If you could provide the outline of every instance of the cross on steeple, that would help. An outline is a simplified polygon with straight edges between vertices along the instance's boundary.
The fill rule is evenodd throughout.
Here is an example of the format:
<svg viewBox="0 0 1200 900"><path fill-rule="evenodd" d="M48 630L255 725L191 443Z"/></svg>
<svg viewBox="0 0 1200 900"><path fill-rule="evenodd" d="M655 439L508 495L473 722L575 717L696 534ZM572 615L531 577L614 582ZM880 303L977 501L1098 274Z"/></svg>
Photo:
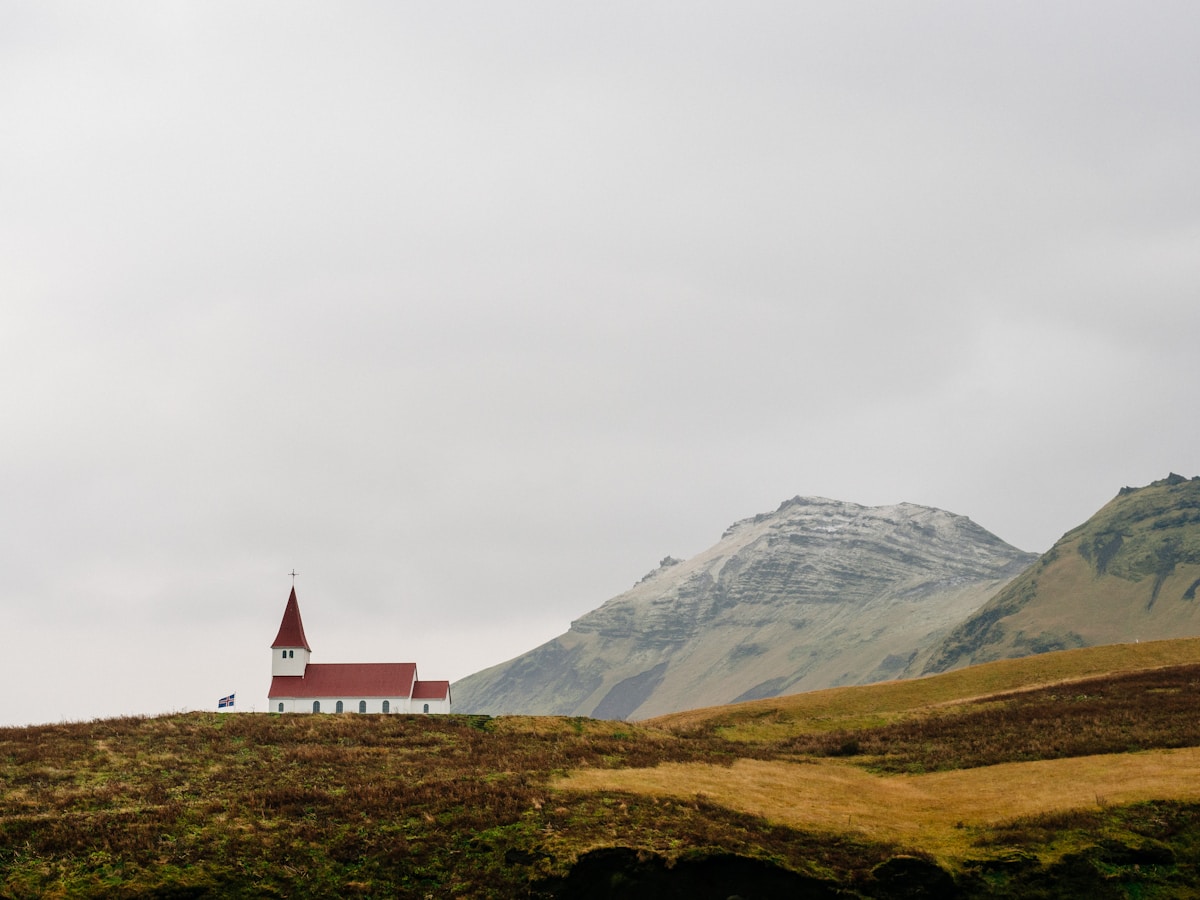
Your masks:
<svg viewBox="0 0 1200 900"><path fill-rule="evenodd" d="M294 588L294 584L295 578L297 574L295 570L293 569L294 570L290 573L288 573L292 576L293 580L293 586Z"/></svg>

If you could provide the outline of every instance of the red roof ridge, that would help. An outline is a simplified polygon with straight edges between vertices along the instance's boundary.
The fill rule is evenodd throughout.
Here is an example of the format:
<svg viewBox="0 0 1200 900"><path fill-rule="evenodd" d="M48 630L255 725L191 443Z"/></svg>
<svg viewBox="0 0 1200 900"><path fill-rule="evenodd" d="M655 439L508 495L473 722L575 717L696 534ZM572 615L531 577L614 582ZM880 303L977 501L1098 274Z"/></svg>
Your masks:
<svg viewBox="0 0 1200 900"><path fill-rule="evenodd" d="M295 590L293 585L284 613L279 631L272 645L272 649L283 647L299 647L312 652L305 635Z"/></svg>

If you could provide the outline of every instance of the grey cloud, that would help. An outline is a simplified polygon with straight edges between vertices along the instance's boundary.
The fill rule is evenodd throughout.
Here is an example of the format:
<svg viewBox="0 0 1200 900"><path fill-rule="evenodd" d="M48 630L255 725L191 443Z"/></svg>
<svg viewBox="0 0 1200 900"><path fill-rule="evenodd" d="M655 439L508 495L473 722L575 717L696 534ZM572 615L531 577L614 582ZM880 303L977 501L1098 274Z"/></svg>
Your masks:
<svg viewBox="0 0 1200 900"><path fill-rule="evenodd" d="M731 522L801 492L867 503L922 502L964 513L1024 549L1043 549L1126 485L1199 470L1194 400L1200 131L1195 105L1197 16L1191 4L764 4L471 4L448 7L193 4L132 5L8 4L0 32L0 380L0 487L10 513L0 545L0 605L16 630L4 675L47 669L46 699L10 705L4 722L197 706L226 693L264 690L262 651L277 625L292 566L320 658L417 658L423 676L456 678L529 648L637 579L663 556L699 553ZM221 659L138 684L128 660L158 661L174 641ZM78 659L88 659L98 696L74 697Z"/></svg>

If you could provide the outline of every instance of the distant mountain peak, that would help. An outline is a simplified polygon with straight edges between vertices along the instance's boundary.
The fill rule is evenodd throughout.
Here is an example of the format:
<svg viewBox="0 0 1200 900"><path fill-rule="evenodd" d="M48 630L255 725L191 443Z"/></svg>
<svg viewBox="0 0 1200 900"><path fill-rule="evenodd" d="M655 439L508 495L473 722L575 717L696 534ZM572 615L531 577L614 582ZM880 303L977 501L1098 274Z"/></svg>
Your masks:
<svg viewBox="0 0 1200 900"><path fill-rule="evenodd" d="M1145 489L1145 487L1171 487L1184 484L1190 481L1200 481L1200 476L1195 476L1190 478L1171 472L1166 478L1157 480L1144 487L1136 487L1128 486L1124 487L1119 491L1118 496L1124 496Z"/></svg>
<svg viewBox="0 0 1200 900"><path fill-rule="evenodd" d="M567 633L507 663L473 675L454 686L457 707L469 711L574 714L639 718L673 710L845 683L869 682L894 677L936 638L975 609L1036 558L1009 545L965 517L912 503L873 507L819 497L798 496L782 502L776 510L736 521L713 547L685 561L669 557L631 589L575 620Z"/></svg>

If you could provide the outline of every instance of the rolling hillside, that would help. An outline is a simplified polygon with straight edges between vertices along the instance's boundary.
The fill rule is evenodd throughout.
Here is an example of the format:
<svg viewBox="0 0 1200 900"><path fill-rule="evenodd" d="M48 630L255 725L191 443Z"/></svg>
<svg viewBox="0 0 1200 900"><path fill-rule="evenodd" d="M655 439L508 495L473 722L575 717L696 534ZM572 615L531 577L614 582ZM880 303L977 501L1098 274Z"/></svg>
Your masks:
<svg viewBox="0 0 1200 900"><path fill-rule="evenodd" d="M837 689L682 713L640 724L559 717L192 714L0 729L0 897L163 897L639 898L950 897L1187 897L1200 889L1200 639L1091 648L991 664L909 681Z"/></svg>

